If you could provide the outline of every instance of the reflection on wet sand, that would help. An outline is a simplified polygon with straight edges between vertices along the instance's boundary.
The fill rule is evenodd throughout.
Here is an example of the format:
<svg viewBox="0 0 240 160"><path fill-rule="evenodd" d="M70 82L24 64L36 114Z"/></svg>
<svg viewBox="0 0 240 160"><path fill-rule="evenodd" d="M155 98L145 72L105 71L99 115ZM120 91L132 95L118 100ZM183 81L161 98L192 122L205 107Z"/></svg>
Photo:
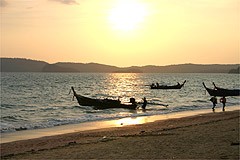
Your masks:
<svg viewBox="0 0 240 160"><path fill-rule="evenodd" d="M148 117L138 117L134 118L126 118L118 120L116 122L117 126L119 124L122 126L130 125L139 124L147 123L148 121Z"/></svg>

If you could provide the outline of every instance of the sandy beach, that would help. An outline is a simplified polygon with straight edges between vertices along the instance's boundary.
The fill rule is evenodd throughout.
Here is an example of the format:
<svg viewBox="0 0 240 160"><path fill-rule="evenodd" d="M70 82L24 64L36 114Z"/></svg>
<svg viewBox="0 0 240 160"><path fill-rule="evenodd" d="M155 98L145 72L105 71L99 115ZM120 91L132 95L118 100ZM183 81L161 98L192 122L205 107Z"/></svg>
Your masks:
<svg viewBox="0 0 240 160"><path fill-rule="evenodd" d="M122 127L116 127L78 132L59 135L19 141L1 144L1 158L4 159L239 159L239 110L234 111L218 112L211 112L194 116L156 121L154 122L135 125L131 125Z"/></svg>

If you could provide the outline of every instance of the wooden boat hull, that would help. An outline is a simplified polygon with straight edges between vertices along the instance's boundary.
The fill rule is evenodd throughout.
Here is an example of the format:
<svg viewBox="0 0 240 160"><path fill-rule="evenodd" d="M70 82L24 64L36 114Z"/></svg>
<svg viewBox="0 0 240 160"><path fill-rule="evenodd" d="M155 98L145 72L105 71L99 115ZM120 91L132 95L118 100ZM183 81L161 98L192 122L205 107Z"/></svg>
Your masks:
<svg viewBox="0 0 240 160"><path fill-rule="evenodd" d="M79 105L84 106L93 106L98 109L102 109L117 108L134 109L138 108L137 107L137 105L131 104L122 104L119 100L103 99L94 99L90 98L80 95L75 92L73 87L72 86L73 93L74 91L74 96L75 96L79 104Z"/></svg>
<svg viewBox="0 0 240 160"><path fill-rule="evenodd" d="M163 85L159 86L150 86L151 89L181 89L184 85L186 81L186 80L181 84L170 86Z"/></svg>
<svg viewBox="0 0 240 160"><path fill-rule="evenodd" d="M203 84L203 85L209 94L209 95L213 96L217 96L221 97L226 96L224 97L229 96L239 96L240 94L240 90L236 89L237 90L233 90L221 88L215 86L215 89L211 89L206 87L204 83Z"/></svg>

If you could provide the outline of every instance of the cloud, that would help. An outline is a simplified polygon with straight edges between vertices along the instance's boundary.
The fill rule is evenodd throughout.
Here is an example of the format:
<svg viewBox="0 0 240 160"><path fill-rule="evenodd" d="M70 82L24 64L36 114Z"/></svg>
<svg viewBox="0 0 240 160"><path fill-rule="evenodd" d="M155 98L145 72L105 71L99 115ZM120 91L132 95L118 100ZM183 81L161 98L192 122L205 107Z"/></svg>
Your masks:
<svg viewBox="0 0 240 160"><path fill-rule="evenodd" d="M54 1L59 2L65 4L78 4L77 0L48 0L50 1Z"/></svg>
<svg viewBox="0 0 240 160"><path fill-rule="evenodd" d="M8 3L4 0L0 0L0 7L4 7L7 6Z"/></svg>

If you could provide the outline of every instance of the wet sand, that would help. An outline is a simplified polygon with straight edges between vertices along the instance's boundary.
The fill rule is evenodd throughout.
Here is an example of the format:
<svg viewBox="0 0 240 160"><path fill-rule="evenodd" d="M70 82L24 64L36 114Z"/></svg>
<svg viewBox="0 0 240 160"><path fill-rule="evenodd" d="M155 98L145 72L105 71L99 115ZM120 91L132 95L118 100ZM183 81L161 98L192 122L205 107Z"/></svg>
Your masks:
<svg viewBox="0 0 240 160"><path fill-rule="evenodd" d="M239 110L235 111L231 111L203 114L187 117L162 120L149 123L119 127L92 130L45 137L27 140L5 143L1 143L1 158L4 159L220 159L224 158L233 159L239 159Z"/></svg>

